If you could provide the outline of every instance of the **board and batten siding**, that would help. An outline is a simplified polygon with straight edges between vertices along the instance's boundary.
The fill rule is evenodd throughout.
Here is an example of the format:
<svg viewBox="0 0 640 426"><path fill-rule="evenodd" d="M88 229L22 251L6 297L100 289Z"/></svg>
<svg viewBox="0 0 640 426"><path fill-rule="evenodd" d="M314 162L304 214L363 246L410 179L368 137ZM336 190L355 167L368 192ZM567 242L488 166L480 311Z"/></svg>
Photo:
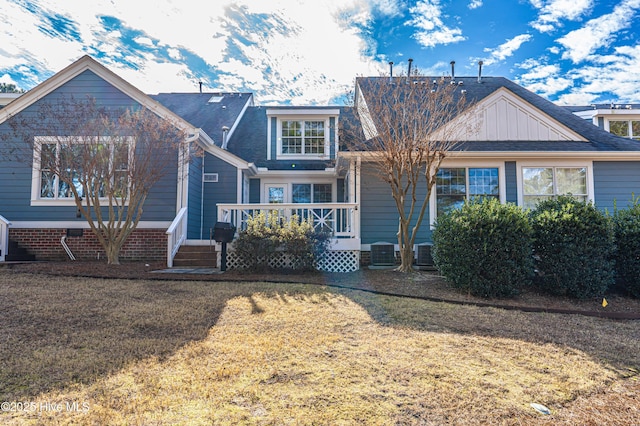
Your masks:
<svg viewBox="0 0 640 426"><path fill-rule="evenodd" d="M630 204L633 194L640 197L640 161L623 161L619 162L611 161L593 161L594 187L594 196L595 204L599 209L608 211L612 214L615 205L619 209L624 209Z"/></svg>
<svg viewBox="0 0 640 426"><path fill-rule="evenodd" d="M382 241L397 244L398 221L399 215L394 202L389 184L383 181L377 176L373 166L363 164L361 174L362 180L360 192L361 240L363 245ZM415 244L431 241L431 232L429 222L429 212L427 207ZM419 188L418 199L425 196L426 185Z"/></svg>
<svg viewBox="0 0 640 426"><path fill-rule="evenodd" d="M0 207L0 214L12 221L76 221L80 224L86 223L84 219L76 217L76 206L31 206L32 156L26 156L19 161L4 155L0 159L0 197L3 201ZM75 99L83 100L88 96L94 97L99 105L114 108L128 108L140 106L133 99L101 78L88 69L22 111L18 115L36 116L42 102L49 102L64 98L69 100L72 95ZM177 155L175 165L152 189L144 206L142 221L171 221L175 217L176 211L177 181ZM6 122L0 125L0 132L11 135L11 130ZM14 140L3 140L2 144L21 143ZM42 136L47 136L47 129L43 128Z"/></svg>

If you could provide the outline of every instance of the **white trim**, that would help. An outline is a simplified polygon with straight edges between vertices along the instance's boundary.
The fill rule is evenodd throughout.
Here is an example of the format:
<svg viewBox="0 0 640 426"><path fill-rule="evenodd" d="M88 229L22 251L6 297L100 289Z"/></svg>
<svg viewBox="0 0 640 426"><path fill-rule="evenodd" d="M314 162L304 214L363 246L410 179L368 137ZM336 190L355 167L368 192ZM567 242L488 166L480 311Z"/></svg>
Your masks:
<svg viewBox="0 0 640 426"><path fill-rule="evenodd" d="M41 198L41 186L42 182L41 177L42 170L41 163L41 152L43 144L56 144L57 148L57 152L60 152L58 145L68 140L73 144L82 144L83 137L67 136L34 136L34 144L32 166L31 195L30 206L76 206L76 201L74 197L64 198ZM129 148L129 159L128 168L132 168L132 162L134 158L133 151L135 148L135 140L130 136L118 137L102 136L98 138L111 145L115 139L125 140ZM59 177L55 174L56 187L59 187ZM100 200L108 200L108 197L101 197ZM128 199L124 204L128 206ZM88 143L94 143L93 139ZM39 145L39 149L34 147Z"/></svg>
<svg viewBox="0 0 640 426"><path fill-rule="evenodd" d="M563 160L557 159L543 162L537 161L517 161L516 167L517 189L517 200L518 206L524 206L524 194L522 170L524 168L561 168L565 167L570 168L577 168L586 167L587 178L587 201L594 202L595 198L594 191L595 191L594 186L593 161L580 161L571 159Z"/></svg>
<svg viewBox="0 0 640 426"><path fill-rule="evenodd" d="M287 109L269 108L265 111L267 116L278 116L278 118L285 116L295 116L301 118L298 116L310 116L316 118L319 116L338 116L340 113L340 109L336 108L329 108L325 109L319 108L315 109L313 108Z"/></svg>
<svg viewBox="0 0 640 426"><path fill-rule="evenodd" d="M302 115L294 116L278 115L276 122L276 160L325 160L330 158L330 153L331 149L330 138L331 128L329 123L331 116L327 115L314 116ZM323 154L311 153L307 154L303 153L287 154L282 152L282 121L293 121L305 123L307 121L322 121L324 130ZM306 137L302 135L303 146L305 146L304 141Z"/></svg>
<svg viewBox="0 0 640 426"><path fill-rule="evenodd" d="M497 159L501 159L507 161L514 161L519 158L542 159L556 160L561 158L584 159L589 159L594 161L603 160L634 161L640 160L640 151L451 151L447 153L448 159L480 159L484 158ZM340 156L344 158L362 158L365 162L371 159L382 156L382 153L376 152L349 152L341 151Z"/></svg>
<svg viewBox="0 0 640 426"><path fill-rule="evenodd" d="M33 229L37 228L48 229L65 229L69 228L80 229L90 229L89 224L85 221L12 221L12 228L17 229ZM140 221L135 229L160 229L164 231L171 225L172 221Z"/></svg>
<svg viewBox="0 0 640 426"><path fill-rule="evenodd" d="M279 177L285 179L291 179L298 176L307 177L317 177L321 178L334 177L336 176L336 172L335 168L331 168L323 170L271 170L260 168L257 177L264 178L272 178Z"/></svg>
<svg viewBox="0 0 640 426"><path fill-rule="evenodd" d="M337 179L317 179L307 176L300 176L300 175L290 180L283 180L261 179L260 186L261 184L260 199L262 204L267 204L268 202L266 191L268 186L285 186L285 199L284 203L288 204L292 203L291 199L292 195L292 184L332 184L332 198L331 203L336 203L337 197ZM323 205L327 203L319 203Z"/></svg>

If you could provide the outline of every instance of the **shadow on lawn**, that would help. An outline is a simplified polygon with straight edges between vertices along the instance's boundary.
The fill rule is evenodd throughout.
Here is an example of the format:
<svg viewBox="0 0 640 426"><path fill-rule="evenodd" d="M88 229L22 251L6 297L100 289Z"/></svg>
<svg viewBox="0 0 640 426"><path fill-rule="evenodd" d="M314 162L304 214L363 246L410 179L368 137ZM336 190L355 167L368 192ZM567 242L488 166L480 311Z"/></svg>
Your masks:
<svg viewBox="0 0 640 426"><path fill-rule="evenodd" d="M228 300L240 296L248 296L255 314L261 314L261 309L251 296L255 291L284 301L282 288L258 283L239 283L225 284L208 281L155 281L73 278L0 272L0 400L15 401L73 384L87 384L105 375L116 372L137 361L151 357L165 358L190 342L204 339L217 321ZM342 294L362 306L378 322L389 327L407 327L418 330L515 339L542 344L550 343L566 346L586 353L620 370L640 367L640 321L618 321L554 314L538 314L422 301L326 287L286 284L288 295L305 295L329 292Z"/></svg>
<svg viewBox="0 0 640 426"><path fill-rule="evenodd" d="M190 342L204 339L215 324L229 299L259 291L259 286L248 284L233 286L202 282L160 282L54 277L40 275L6 274L0 272L0 401L16 401L74 383L87 384L102 376L115 372L139 360L151 357L165 358Z"/></svg>

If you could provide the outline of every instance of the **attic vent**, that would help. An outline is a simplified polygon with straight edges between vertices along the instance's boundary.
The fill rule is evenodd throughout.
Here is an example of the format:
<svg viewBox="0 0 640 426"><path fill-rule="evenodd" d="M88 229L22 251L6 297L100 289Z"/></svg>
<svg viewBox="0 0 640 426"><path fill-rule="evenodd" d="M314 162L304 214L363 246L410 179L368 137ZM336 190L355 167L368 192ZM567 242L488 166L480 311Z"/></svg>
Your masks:
<svg viewBox="0 0 640 426"><path fill-rule="evenodd" d="M225 96L219 95L214 95L209 99L208 103L217 103L221 102L224 97Z"/></svg>
<svg viewBox="0 0 640 426"><path fill-rule="evenodd" d="M432 245L428 243L422 244L417 244L417 251L416 266L424 268L434 268L434 262L432 256Z"/></svg>
<svg viewBox="0 0 640 426"><path fill-rule="evenodd" d="M205 173L203 176L203 182L212 183L218 182L218 173Z"/></svg>
<svg viewBox="0 0 640 426"><path fill-rule="evenodd" d="M395 254L394 245L391 243L381 242L371 244L371 266L393 266L395 263Z"/></svg>

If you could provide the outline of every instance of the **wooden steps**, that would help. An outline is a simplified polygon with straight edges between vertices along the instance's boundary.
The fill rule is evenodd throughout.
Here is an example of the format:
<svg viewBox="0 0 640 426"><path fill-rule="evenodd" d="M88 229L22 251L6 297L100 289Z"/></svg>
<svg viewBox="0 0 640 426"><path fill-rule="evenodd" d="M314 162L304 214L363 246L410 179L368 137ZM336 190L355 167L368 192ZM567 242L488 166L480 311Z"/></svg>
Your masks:
<svg viewBox="0 0 640 426"><path fill-rule="evenodd" d="M35 255L29 253L26 249L22 247L15 241L9 239L9 246L5 258L5 262L14 261L36 261Z"/></svg>
<svg viewBox="0 0 640 426"><path fill-rule="evenodd" d="M217 262L217 254L214 246L196 246L182 245L173 260L173 267L207 267L214 268L218 267Z"/></svg>

